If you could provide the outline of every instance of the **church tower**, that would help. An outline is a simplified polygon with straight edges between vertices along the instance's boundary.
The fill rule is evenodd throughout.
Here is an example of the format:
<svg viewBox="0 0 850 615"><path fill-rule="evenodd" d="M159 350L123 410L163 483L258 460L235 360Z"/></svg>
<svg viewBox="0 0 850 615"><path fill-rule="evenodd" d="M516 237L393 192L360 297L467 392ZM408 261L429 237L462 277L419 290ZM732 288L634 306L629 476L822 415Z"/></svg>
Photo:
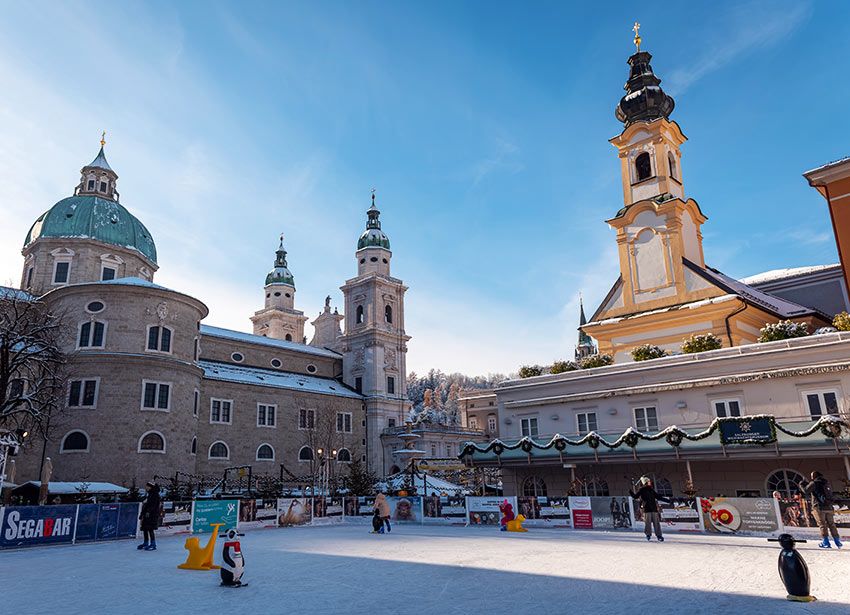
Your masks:
<svg viewBox="0 0 850 615"><path fill-rule="evenodd" d="M314 328L314 335L310 342L311 346L335 350L342 334L340 323L344 318L335 308L331 312L331 298L329 295L325 300L324 308L317 318L311 322Z"/></svg>
<svg viewBox="0 0 850 615"><path fill-rule="evenodd" d="M389 239L382 229L373 191L371 206L368 210L366 229L359 238L355 254L359 275L346 281L341 288L344 296L345 332L340 338L339 349L343 355L343 381L364 395L366 408L368 467L383 476L393 459L384 459L381 433L385 428L400 426L409 409L406 393L406 354L409 337L404 331L404 294L408 289L401 280L390 276L391 251Z"/></svg>
<svg viewBox="0 0 850 615"><path fill-rule="evenodd" d="M279 247L276 252L274 267L267 276L265 282L265 301L264 308L256 312L251 318L253 324L254 334L276 339L304 343L304 323L308 320L303 313L294 308L295 287L294 278L288 268L286 257L287 253L283 245L283 235L281 235Z"/></svg>
<svg viewBox="0 0 850 615"><path fill-rule="evenodd" d="M580 320L578 340L575 350L575 361L578 362L587 357L596 354L597 350L592 338L581 329L588 323L585 314L583 306L583 300L580 296Z"/></svg>

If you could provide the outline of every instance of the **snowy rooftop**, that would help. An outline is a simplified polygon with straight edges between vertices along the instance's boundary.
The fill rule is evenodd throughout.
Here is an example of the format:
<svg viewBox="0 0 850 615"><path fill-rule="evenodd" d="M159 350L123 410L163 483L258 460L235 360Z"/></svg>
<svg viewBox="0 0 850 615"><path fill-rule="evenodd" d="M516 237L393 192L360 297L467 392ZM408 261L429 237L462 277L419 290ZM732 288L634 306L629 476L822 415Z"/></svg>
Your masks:
<svg viewBox="0 0 850 615"><path fill-rule="evenodd" d="M87 282L87 284L91 283L109 285L136 286L176 292L171 289L162 286L141 278L135 277L125 277L121 278L118 278L111 280L95 282Z"/></svg>
<svg viewBox="0 0 850 615"><path fill-rule="evenodd" d="M257 385L291 390L302 391L360 399L362 396L334 379L311 376L260 368L242 366L203 360L198 363L204 371L204 379Z"/></svg>
<svg viewBox="0 0 850 615"><path fill-rule="evenodd" d="M821 272L840 268L840 264L830 264L826 265L821 265L791 268L776 269L746 277L739 280L741 282L748 285L756 285Z"/></svg>
<svg viewBox="0 0 850 615"><path fill-rule="evenodd" d="M107 482L62 482L52 481L48 483L48 490L49 494L63 495L84 493L88 494L109 493L127 493L129 489ZM29 481L18 486L20 487L27 486L41 487L41 481Z"/></svg>
<svg viewBox="0 0 850 615"><path fill-rule="evenodd" d="M289 350L296 352L332 358L341 358L340 354L330 350L290 341L281 340L223 328L207 325L201 325L201 333L204 335L248 343L274 347Z"/></svg>
<svg viewBox="0 0 850 615"><path fill-rule="evenodd" d="M36 297L27 292L22 290L4 286L0 286L0 299L14 299L24 301L32 301L36 299Z"/></svg>
<svg viewBox="0 0 850 615"><path fill-rule="evenodd" d="M732 294L727 294L721 296L697 301L638 313L618 317L610 318L594 322L588 323L589 325L602 324L611 324L635 318L642 318L646 316L680 310L695 309L707 305L720 303L736 299L738 295Z"/></svg>

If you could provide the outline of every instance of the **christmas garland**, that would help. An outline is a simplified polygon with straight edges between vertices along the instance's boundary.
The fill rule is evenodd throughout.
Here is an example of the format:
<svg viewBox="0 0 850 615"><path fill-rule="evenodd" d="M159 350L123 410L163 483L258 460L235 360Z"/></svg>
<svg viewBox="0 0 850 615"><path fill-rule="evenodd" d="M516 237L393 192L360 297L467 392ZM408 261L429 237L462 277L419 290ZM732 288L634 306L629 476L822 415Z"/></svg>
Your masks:
<svg viewBox="0 0 850 615"><path fill-rule="evenodd" d="M777 423L773 415L760 414L740 417L715 418L706 429L698 433L690 434L675 425L668 427L654 434L647 434L630 427L615 440L609 441L594 431L589 432L579 439L571 439L556 433L546 444L537 442L527 435L511 445L497 438L485 445L480 445L473 442L466 442L459 458L478 453L493 453L498 456L505 452L520 449L529 455L534 450L549 450L554 448L559 452L565 451L568 446L576 447L586 445L595 450L601 445L614 451L624 445L635 449L641 440L652 441L663 439L672 447L679 447L684 439L693 442L708 438L719 429L721 422L760 419L768 419L773 429L772 437L775 441L775 429L796 438L805 438L819 431L827 438L835 439L841 436L843 430L850 432L850 424L838 417L830 415L823 416L807 429L800 431L790 430ZM765 444L765 442L756 440L743 440L734 444Z"/></svg>

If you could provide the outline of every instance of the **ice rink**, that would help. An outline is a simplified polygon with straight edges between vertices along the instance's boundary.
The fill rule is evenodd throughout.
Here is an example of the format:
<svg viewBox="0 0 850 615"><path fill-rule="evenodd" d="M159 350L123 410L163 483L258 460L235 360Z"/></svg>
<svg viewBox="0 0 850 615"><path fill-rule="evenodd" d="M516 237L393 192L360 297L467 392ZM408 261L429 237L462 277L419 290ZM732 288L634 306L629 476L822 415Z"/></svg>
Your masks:
<svg viewBox="0 0 850 615"><path fill-rule="evenodd" d="M160 538L157 552L137 552L135 542L125 541L0 552L0 577L4 602L15 613L201 613L206 615L258 613L418 613L462 614L495 613L639 613L666 614L809 613L850 614L850 551L821 551L812 541L800 547L812 575L812 592L820 601L810 604L788 603L776 569L779 546L760 538L668 534L665 543L646 542L642 534L534 529L525 534L500 533L496 528L397 526L390 535L370 535L367 526L338 526L256 530L242 537L248 587L239 589L219 588L219 572L180 571L175 567L185 559L184 536Z"/></svg>

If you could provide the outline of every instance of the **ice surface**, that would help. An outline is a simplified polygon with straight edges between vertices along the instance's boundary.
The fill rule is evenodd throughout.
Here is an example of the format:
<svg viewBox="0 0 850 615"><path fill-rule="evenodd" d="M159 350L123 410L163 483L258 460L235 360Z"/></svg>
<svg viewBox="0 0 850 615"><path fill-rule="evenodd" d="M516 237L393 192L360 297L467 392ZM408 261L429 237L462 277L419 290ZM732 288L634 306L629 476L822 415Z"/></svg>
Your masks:
<svg viewBox="0 0 850 615"><path fill-rule="evenodd" d="M0 552L0 585L11 612L70 614L95 613L207 613L211 614L252 613L367 614L398 613L476 615L480 614L649 613L653 615L818 613L833 615L850 613L850 585L845 581L849 553L819 550L812 542L800 546L812 576L812 592L820 601L807 605L788 602L776 569L779 547L761 538L668 534L666 543L646 542L641 533L614 533L532 528L527 534L500 533L496 528L433 527L394 525L391 535L370 535L367 526L334 526L255 530L241 538L248 587L236 590L219 587L219 572L182 571L175 566L185 560L184 537L162 537L157 552L136 552L135 542L126 541ZM219 539L214 560L221 562Z"/></svg>

